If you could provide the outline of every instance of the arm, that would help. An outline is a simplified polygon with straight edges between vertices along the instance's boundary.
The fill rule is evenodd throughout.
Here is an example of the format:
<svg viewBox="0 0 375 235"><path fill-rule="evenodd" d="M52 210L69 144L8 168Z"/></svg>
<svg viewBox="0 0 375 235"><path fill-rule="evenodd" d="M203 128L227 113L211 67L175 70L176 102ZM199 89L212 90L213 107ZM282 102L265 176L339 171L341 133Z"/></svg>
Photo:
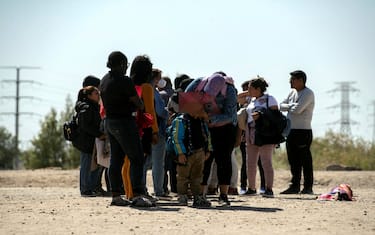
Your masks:
<svg viewBox="0 0 375 235"><path fill-rule="evenodd" d="M248 91L246 91L239 93L237 96L237 102L241 105L245 104L247 101L247 97L251 96L250 95Z"/></svg>
<svg viewBox="0 0 375 235"><path fill-rule="evenodd" d="M202 80L204 78L196 78L198 79L194 79L187 87L185 91L186 92L188 92L195 91L195 90L199 84Z"/></svg>
<svg viewBox="0 0 375 235"><path fill-rule="evenodd" d="M142 97L144 104L145 108L145 112L150 113L153 117L154 120L152 126L153 133L158 133L157 117L156 115L154 103L154 92L152 87L151 84L145 83L146 84L142 84Z"/></svg>
<svg viewBox="0 0 375 235"><path fill-rule="evenodd" d="M294 102L293 101L293 96L295 96L297 92L295 89L291 89L293 90L288 94L287 98L283 100L280 104L280 111L284 111L282 112L288 111L294 106L297 104Z"/></svg>
<svg viewBox="0 0 375 235"><path fill-rule="evenodd" d="M314 103L314 94L310 90L306 90L305 93L301 94L299 98L298 97L298 102L293 106L291 107L289 111L292 113L296 114L300 114L305 111L307 107Z"/></svg>
<svg viewBox="0 0 375 235"><path fill-rule="evenodd" d="M223 109L223 113L210 117L210 120L212 124L219 123L229 123L233 121L234 115L237 116L237 94L236 90L233 85L228 85L226 96L224 100Z"/></svg>
<svg viewBox="0 0 375 235"><path fill-rule="evenodd" d="M92 136L99 137L97 138L102 137L103 133L99 130L100 120L99 113L97 114L94 113L94 109L93 111L90 107L86 107L88 108L81 110L78 116L79 120L78 123L81 129L85 132ZM95 116L93 115L98 115L98 123L95 123Z"/></svg>
<svg viewBox="0 0 375 235"><path fill-rule="evenodd" d="M211 137L210 132L206 123L204 125L204 129L207 136L207 147L206 152L212 152L213 150L212 144L211 141Z"/></svg>
<svg viewBox="0 0 375 235"><path fill-rule="evenodd" d="M269 95L268 98L268 107L273 110L277 110L279 109L277 100L273 96Z"/></svg>
<svg viewBox="0 0 375 235"><path fill-rule="evenodd" d="M174 119L172 123L172 133L175 151L178 154L176 155L186 154L187 151L183 141L184 141L185 129L185 128L182 117L178 117Z"/></svg>

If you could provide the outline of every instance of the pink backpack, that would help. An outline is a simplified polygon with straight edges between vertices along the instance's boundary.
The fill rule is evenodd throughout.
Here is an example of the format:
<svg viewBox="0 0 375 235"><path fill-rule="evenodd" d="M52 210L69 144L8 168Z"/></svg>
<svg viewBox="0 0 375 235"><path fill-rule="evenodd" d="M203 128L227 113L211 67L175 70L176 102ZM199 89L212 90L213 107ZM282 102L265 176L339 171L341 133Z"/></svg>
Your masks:
<svg viewBox="0 0 375 235"><path fill-rule="evenodd" d="M195 90L195 91L202 92L202 91L214 97L216 97L220 92L224 97L226 94L227 86L226 82L225 77L220 74L214 74L209 77L203 78Z"/></svg>

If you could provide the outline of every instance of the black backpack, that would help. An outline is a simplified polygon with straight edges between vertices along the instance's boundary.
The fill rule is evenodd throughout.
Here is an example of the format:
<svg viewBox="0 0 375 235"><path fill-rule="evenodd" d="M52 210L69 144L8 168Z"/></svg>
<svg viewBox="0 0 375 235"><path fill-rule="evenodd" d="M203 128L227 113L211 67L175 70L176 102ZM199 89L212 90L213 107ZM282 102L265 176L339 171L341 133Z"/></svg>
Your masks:
<svg viewBox="0 0 375 235"><path fill-rule="evenodd" d="M261 108L257 111L261 114L260 115L259 119L255 121L255 145L260 146L267 144L279 144L285 142L285 137L283 134L288 125L288 119L282 114L280 110L273 110L268 107L268 95L267 97L267 108Z"/></svg>
<svg viewBox="0 0 375 235"><path fill-rule="evenodd" d="M75 139L78 135L78 129L77 116L75 115L73 115L70 121L68 121L64 122L63 127L63 132L65 140L70 141L74 141Z"/></svg>

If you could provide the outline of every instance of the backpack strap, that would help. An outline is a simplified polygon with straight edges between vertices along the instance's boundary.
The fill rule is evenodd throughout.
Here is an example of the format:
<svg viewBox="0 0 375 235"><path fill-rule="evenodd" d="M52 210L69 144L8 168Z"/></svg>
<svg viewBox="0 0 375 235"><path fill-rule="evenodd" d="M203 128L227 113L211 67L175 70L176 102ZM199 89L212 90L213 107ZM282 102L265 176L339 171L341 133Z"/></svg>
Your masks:
<svg viewBox="0 0 375 235"><path fill-rule="evenodd" d="M200 92L204 91L202 92L208 93L213 96L217 96L219 93L223 95L224 97L226 96L227 84L225 77L219 74L213 74L213 75L203 78L198 85L195 90L195 91Z"/></svg>
<svg viewBox="0 0 375 235"><path fill-rule="evenodd" d="M208 77L204 77L206 78L202 78L202 79L198 85L195 90L196 92L200 92L204 90L204 88L208 81Z"/></svg>

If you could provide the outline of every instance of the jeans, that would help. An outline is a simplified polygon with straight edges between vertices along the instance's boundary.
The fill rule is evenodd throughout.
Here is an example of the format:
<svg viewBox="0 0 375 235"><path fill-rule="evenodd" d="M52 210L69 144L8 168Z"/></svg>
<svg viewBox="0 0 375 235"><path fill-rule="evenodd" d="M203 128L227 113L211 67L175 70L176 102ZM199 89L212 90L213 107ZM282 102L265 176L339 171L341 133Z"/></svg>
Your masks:
<svg viewBox="0 0 375 235"><path fill-rule="evenodd" d="M92 155L91 153L87 153L81 152L80 155L80 190L81 194L90 191L94 191L96 186L98 174L98 170L91 171L91 167Z"/></svg>
<svg viewBox="0 0 375 235"><path fill-rule="evenodd" d="M152 174L153 180L154 192L156 196L160 196L164 194L164 190L163 186L164 182L164 174L165 158L165 154L166 146L165 137L161 136L159 136L159 140L157 144L153 145L152 146L152 151L151 156L148 156L146 163L144 167L144 182L146 182L147 171L150 167L151 165L152 169Z"/></svg>
<svg viewBox="0 0 375 235"><path fill-rule="evenodd" d="M111 149L111 157L109 171L110 185L113 196L119 195L122 190L122 177L121 172L124 161L124 156L127 155L130 161L130 176L134 195L141 195L145 194L145 184L143 181L143 173L144 159L142 147L137 126L134 117L127 117L125 118L117 118L119 119L106 118L105 125L108 133Z"/></svg>

